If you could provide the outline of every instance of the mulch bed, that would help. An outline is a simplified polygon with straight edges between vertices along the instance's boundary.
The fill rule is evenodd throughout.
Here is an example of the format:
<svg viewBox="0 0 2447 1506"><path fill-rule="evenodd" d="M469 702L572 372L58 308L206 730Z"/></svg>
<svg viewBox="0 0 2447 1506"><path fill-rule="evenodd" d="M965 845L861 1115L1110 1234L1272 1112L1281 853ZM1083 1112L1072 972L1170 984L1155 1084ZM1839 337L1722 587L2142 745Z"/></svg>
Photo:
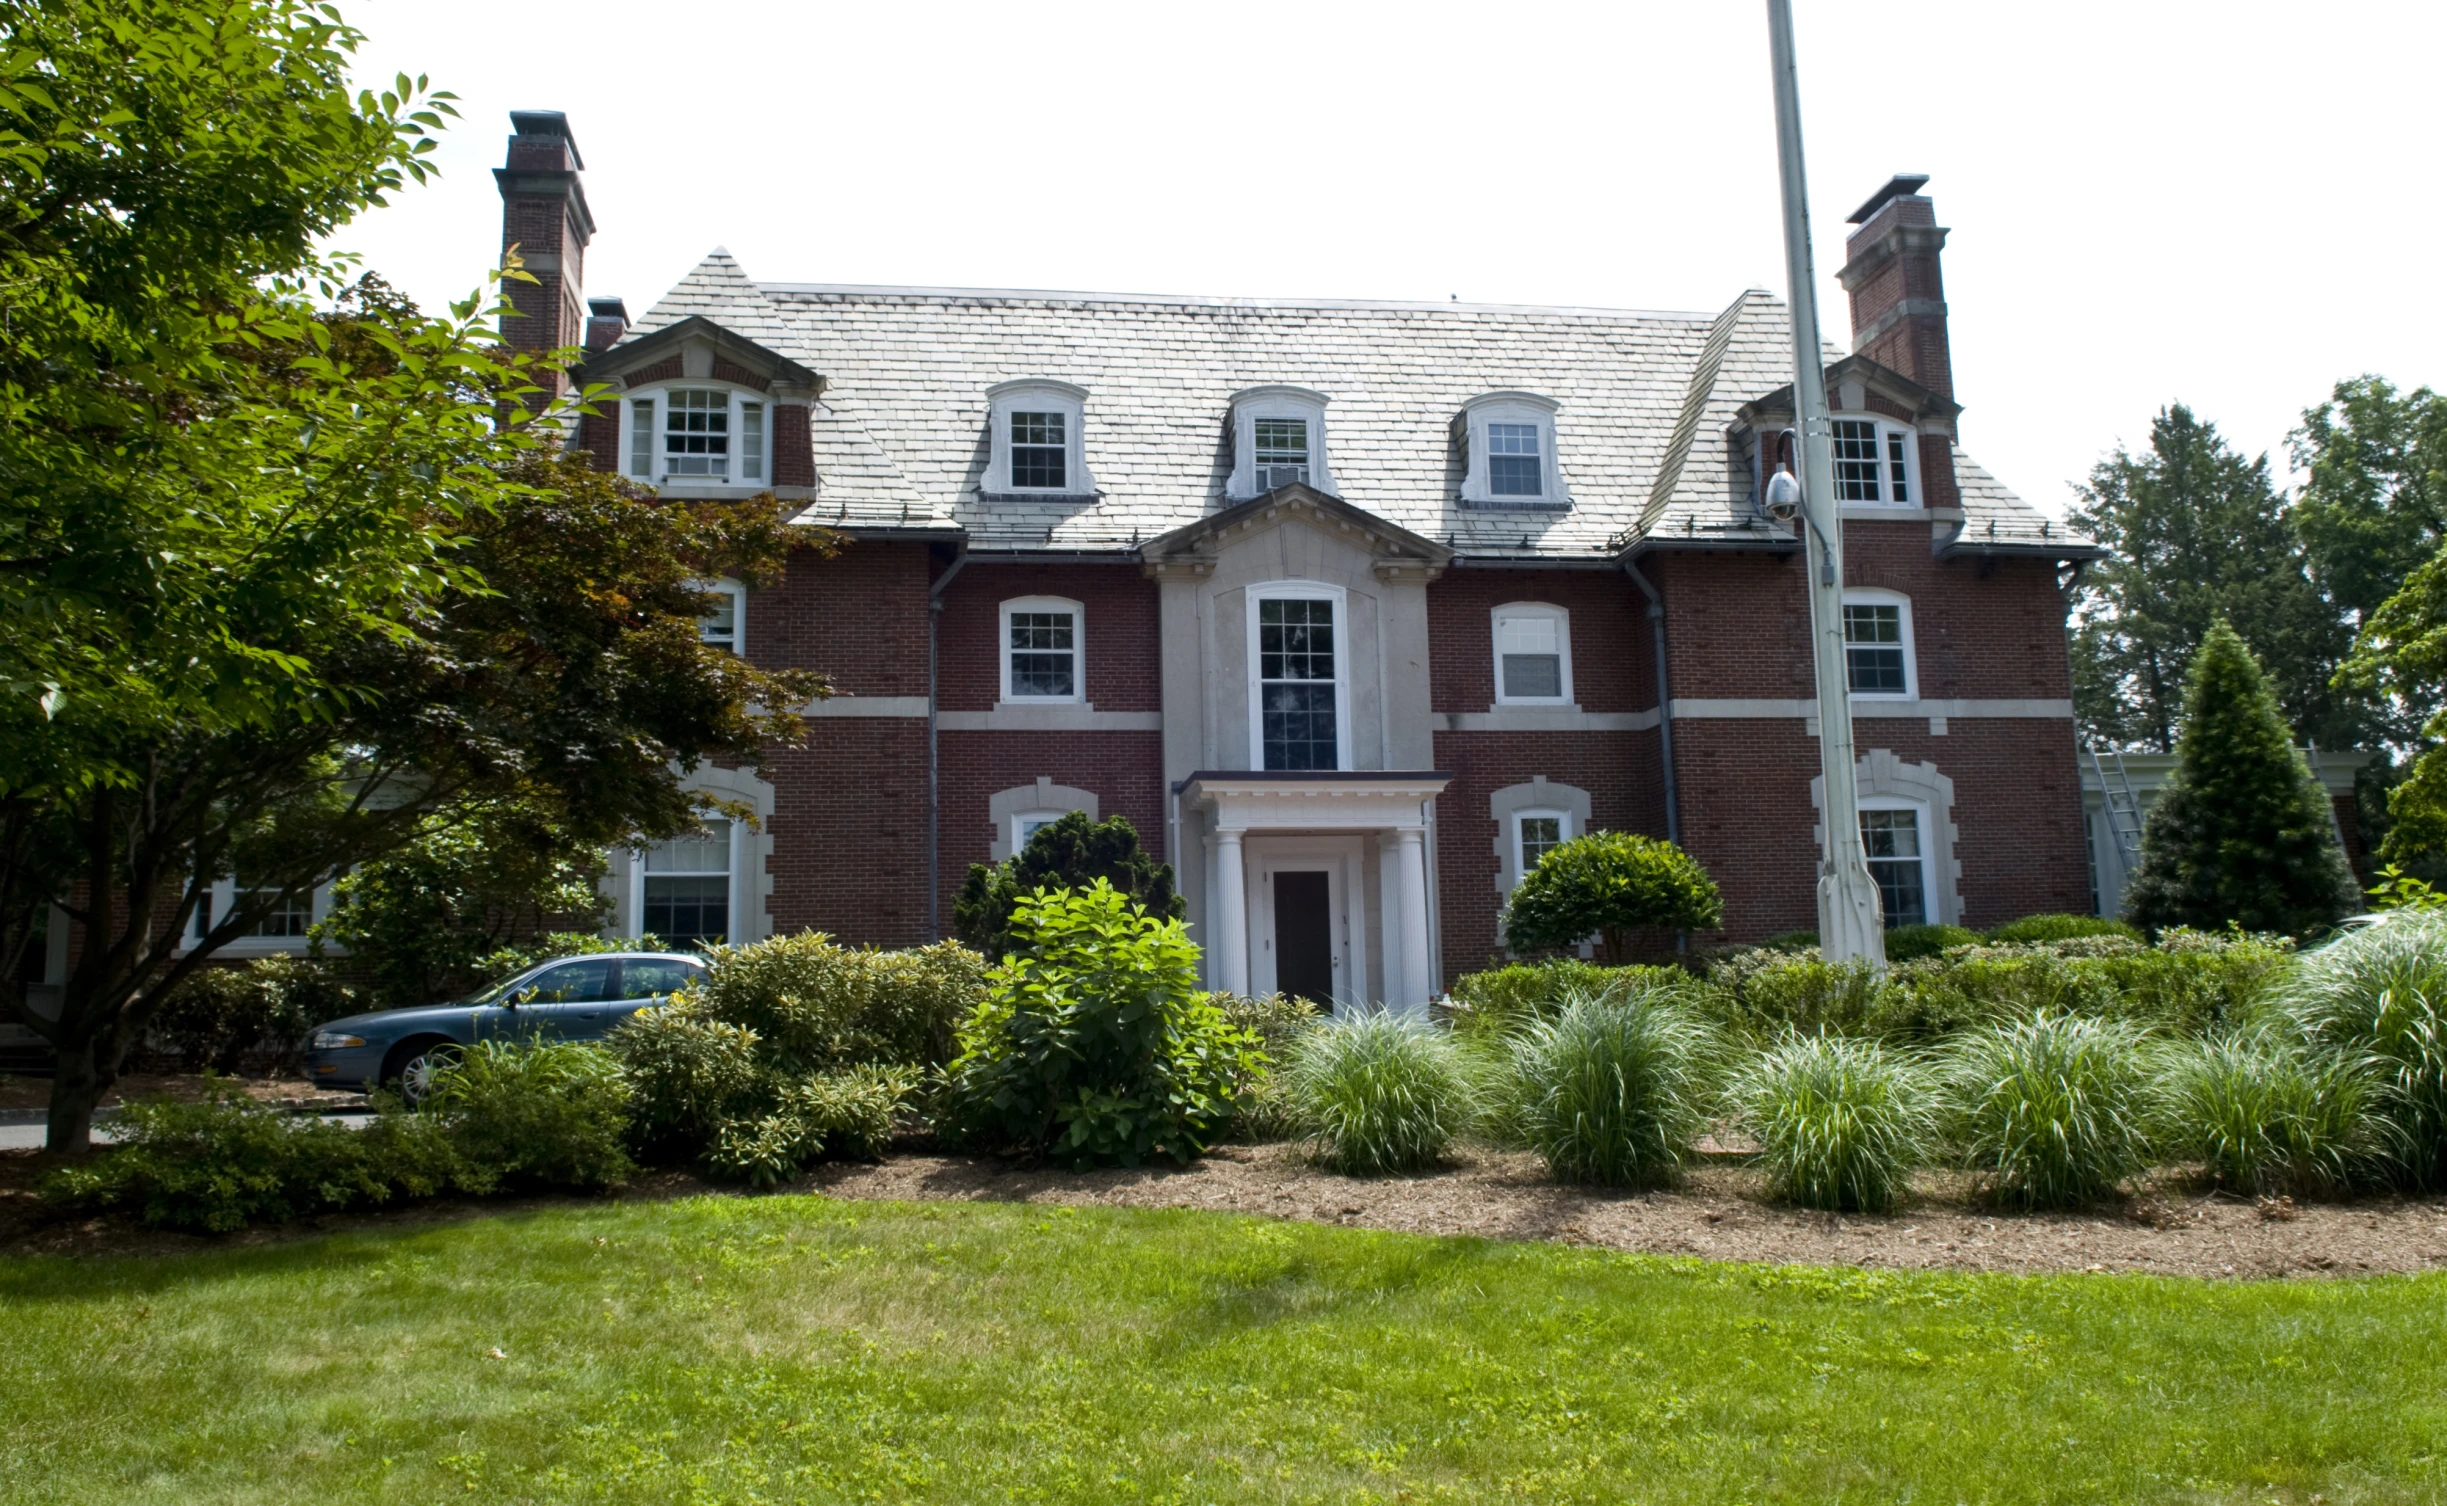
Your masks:
<svg viewBox="0 0 2447 1506"><path fill-rule="evenodd" d="M1907 1206L1886 1217L1799 1212L1763 1201L1758 1173L1736 1165L1704 1164L1676 1191L1633 1193L1555 1186L1528 1154L1468 1150L1446 1169L1415 1177L1351 1179L1305 1164L1289 1146L1225 1146L1192 1167L1074 1172L984 1158L901 1152L876 1165L828 1164L791 1189L845 1199L950 1200L1204 1209L1375 1229L1562 1243L1720 1260L1809 1265L2034 1273L2134 1272L2219 1279L2413 1272L2447 1266L2447 1198L2378 1197L2308 1205L2200 1193L2172 1176L2144 1186L2118 1205L2072 1214L2007 1214L1982 1207L1960 1175L1923 1174ZM456 1219L568 1205L573 1198L443 1202L327 1218L218 1238L147 1231L120 1219L65 1218L42 1206L30 1190L46 1159L33 1152L0 1152L0 1254L149 1255L277 1243L342 1230L407 1229ZM617 1196L627 1200L742 1192L680 1171L650 1171Z"/></svg>

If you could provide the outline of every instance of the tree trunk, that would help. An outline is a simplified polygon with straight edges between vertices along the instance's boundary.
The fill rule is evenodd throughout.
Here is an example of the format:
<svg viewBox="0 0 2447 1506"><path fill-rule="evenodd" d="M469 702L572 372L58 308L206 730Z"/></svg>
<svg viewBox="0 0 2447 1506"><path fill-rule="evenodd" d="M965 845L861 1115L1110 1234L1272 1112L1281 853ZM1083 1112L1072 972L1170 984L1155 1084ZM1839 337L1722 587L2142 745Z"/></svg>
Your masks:
<svg viewBox="0 0 2447 1506"><path fill-rule="evenodd" d="M53 1153L82 1155L92 1150L91 1123L101 1096L114 1084L117 1075L115 1061L107 1070L102 1063L101 1042L90 1038L80 1042L58 1046L48 1111L46 1149Z"/></svg>

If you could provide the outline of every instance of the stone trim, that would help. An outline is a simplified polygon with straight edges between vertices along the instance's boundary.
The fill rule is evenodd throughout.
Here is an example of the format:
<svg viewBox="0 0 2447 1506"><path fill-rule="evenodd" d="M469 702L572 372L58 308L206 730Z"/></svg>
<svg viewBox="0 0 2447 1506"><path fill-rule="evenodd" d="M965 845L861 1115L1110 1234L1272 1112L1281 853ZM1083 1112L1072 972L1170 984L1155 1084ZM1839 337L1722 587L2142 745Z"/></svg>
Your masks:
<svg viewBox="0 0 2447 1506"><path fill-rule="evenodd" d="M1050 776L1038 776L1033 784L999 791L989 797L989 814L994 828L990 850L992 862L999 864L1012 857L1012 818L1027 812L1082 812L1093 822L1099 819L1100 799L1093 791L1054 784Z"/></svg>
<svg viewBox="0 0 2447 1506"><path fill-rule="evenodd" d="M775 840L771 828L776 805L776 786L750 769L725 769L708 763L681 777L681 789L708 794L750 808L752 819L734 850L731 945L745 945L768 938L773 931L770 907ZM641 891L636 870L639 854L631 848L614 848L602 885L614 904L609 929L615 937L635 937L642 921L636 909Z"/></svg>
<svg viewBox="0 0 2447 1506"><path fill-rule="evenodd" d="M999 705L991 711L940 711L937 716L937 726L944 731L973 732L1000 731L1035 732L1161 732L1163 715L1155 711L1099 712L1090 704L1071 706Z"/></svg>
<svg viewBox="0 0 2447 1506"><path fill-rule="evenodd" d="M1584 789L1549 781L1545 775L1536 775L1530 782L1503 787L1490 792L1489 810L1497 826L1495 849L1498 862L1495 883L1498 893L1508 898L1521 876L1514 870L1517 848L1512 828L1514 815L1524 810L1559 809L1570 813L1570 827L1566 839L1583 835L1590 831L1591 797Z"/></svg>
<svg viewBox="0 0 2447 1506"><path fill-rule="evenodd" d="M1588 712L1577 707L1503 706L1484 712L1435 712L1442 722L1441 730L1455 732L1621 732L1653 730L1660 723L1656 709L1634 712Z"/></svg>
<svg viewBox="0 0 2447 1506"><path fill-rule="evenodd" d="M1954 783L1931 762L1906 765L1891 750L1874 747L1856 761L1857 794L1862 797L1886 797L1914 801L1928 812L1929 870L1935 879L1930 920L1938 924L1959 924L1962 912L1961 865L1956 856L1959 831L1953 820ZM1811 799L1814 810L1821 812L1813 827L1813 844L1821 853L1825 850L1823 774L1811 780Z"/></svg>

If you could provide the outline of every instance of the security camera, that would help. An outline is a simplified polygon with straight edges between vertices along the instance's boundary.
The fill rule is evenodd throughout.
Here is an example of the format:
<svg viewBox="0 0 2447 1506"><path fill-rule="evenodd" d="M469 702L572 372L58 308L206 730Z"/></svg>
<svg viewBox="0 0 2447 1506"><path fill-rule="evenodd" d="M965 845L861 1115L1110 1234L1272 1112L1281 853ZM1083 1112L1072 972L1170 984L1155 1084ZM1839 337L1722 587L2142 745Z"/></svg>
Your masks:
<svg viewBox="0 0 2447 1506"><path fill-rule="evenodd" d="M1780 522L1789 523L1800 513L1802 499L1802 491L1799 483L1788 468L1780 465L1765 487L1764 506L1769 516Z"/></svg>

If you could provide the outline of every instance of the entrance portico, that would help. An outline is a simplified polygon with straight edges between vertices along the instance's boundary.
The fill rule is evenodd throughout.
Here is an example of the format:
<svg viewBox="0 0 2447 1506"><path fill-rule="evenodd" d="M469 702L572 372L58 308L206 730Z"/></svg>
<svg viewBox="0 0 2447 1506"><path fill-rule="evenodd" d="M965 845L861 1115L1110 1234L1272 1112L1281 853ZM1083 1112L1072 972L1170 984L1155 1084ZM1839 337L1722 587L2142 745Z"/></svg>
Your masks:
<svg viewBox="0 0 2447 1506"><path fill-rule="evenodd" d="M1428 836L1435 800L1453 776L1441 771L1199 771L1181 783L1182 810L1203 818L1208 858L1204 928L1210 986L1238 993L1299 992L1342 1009L1381 1003L1403 1008L1422 1007L1433 992Z"/></svg>

